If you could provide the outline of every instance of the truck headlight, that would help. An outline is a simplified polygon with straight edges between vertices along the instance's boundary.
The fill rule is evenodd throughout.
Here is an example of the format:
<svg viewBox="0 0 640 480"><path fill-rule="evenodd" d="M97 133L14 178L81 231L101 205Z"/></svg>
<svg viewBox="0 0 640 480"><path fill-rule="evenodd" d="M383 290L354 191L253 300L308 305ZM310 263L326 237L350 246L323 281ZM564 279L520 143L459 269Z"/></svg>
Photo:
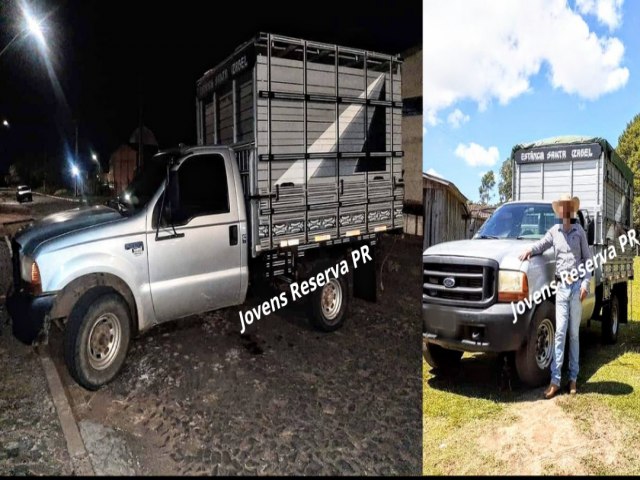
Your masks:
<svg viewBox="0 0 640 480"><path fill-rule="evenodd" d="M22 260L21 265L21 276L24 281L28 284L30 292L35 295L42 293L42 288L40 272L37 262L29 256L25 256Z"/></svg>
<svg viewBox="0 0 640 480"><path fill-rule="evenodd" d="M519 301L528 297L528 280L526 274L522 272L517 271L499 270L498 287L498 302L504 302Z"/></svg>

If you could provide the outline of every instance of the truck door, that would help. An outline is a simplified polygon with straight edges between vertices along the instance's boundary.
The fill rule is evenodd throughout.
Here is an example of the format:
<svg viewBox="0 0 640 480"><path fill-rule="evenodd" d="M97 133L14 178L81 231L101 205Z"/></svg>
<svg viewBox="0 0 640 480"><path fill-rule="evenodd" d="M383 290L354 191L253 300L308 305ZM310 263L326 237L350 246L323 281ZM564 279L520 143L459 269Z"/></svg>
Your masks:
<svg viewBox="0 0 640 480"><path fill-rule="evenodd" d="M241 279L241 244L238 240L239 232L239 214L231 167L225 164L225 157L218 153L194 154L182 162L177 173L180 202L179 213L174 216L173 229L169 218L163 218L157 239L155 229L159 215L162 195L153 210L153 219L147 220L152 227L147 234L150 286L156 319L161 322L236 304L240 301Z"/></svg>

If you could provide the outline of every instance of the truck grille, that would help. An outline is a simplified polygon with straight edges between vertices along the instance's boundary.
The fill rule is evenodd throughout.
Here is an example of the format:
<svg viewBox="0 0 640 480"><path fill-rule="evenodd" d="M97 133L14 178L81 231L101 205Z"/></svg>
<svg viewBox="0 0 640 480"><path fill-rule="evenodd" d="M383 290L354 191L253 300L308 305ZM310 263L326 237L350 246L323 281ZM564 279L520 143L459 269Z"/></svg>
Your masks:
<svg viewBox="0 0 640 480"><path fill-rule="evenodd" d="M497 263L491 260L483 259L456 257L425 257L423 265L423 300L428 303L437 303L451 305L486 307L495 301L497 286Z"/></svg>

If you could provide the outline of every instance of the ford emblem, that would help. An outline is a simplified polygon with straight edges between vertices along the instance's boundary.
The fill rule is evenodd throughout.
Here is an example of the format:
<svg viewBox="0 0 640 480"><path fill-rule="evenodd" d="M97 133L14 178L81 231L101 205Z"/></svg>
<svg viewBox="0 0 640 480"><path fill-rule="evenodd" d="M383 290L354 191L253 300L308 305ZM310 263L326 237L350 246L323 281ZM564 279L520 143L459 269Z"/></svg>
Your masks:
<svg viewBox="0 0 640 480"><path fill-rule="evenodd" d="M448 288L453 288L455 285L455 279L451 277L445 277L443 281L443 285Z"/></svg>

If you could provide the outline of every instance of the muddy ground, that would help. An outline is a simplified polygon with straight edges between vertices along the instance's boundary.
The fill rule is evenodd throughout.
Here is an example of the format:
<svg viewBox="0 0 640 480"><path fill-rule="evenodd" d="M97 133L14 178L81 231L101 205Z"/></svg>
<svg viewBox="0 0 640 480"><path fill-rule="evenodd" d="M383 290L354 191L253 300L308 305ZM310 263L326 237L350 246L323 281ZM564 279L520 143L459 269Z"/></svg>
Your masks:
<svg viewBox="0 0 640 480"><path fill-rule="evenodd" d="M66 374L61 349L62 333L54 331L50 346L94 465L120 464L139 474L420 474L422 453L421 412L420 242L401 236L383 236L376 255L379 295L377 304L354 299L350 307L350 318L341 330L328 334L316 332L308 324L305 311L298 303L254 323L247 335L241 337L238 308L197 316L159 326L133 340L123 372L111 383L96 393L83 390ZM9 349L8 354L19 364L27 360L29 350ZM98 443L95 432L119 448L91 450ZM253 297L242 307L243 311L265 300ZM34 375L42 374L34 366Z"/></svg>

